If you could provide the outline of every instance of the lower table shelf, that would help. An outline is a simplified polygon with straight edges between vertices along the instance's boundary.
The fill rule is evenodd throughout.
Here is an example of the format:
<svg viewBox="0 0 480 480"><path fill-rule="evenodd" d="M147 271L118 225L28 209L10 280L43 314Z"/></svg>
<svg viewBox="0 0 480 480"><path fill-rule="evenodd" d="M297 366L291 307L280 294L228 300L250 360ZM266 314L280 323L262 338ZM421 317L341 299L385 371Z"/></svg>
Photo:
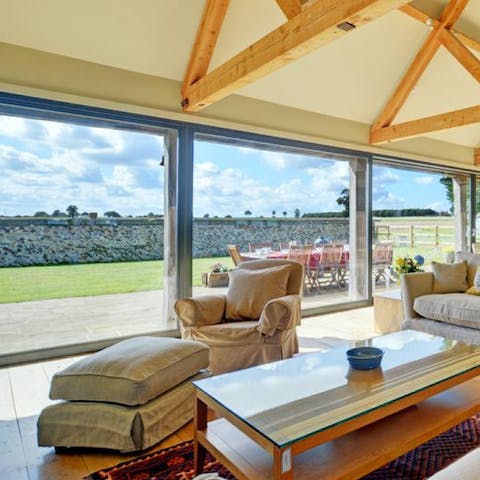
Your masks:
<svg viewBox="0 0 480 480"><path fill-rule="evenodd" d="M358 478L376 469L464 420L470 416L480 411L480 378L475 378L393 415L293 457L293 479L310 480L345 480ZM198 432L199 441L240 480L270 480L274 479L272 456L225 419L218 419L208 423L207 430Z"/></svg>

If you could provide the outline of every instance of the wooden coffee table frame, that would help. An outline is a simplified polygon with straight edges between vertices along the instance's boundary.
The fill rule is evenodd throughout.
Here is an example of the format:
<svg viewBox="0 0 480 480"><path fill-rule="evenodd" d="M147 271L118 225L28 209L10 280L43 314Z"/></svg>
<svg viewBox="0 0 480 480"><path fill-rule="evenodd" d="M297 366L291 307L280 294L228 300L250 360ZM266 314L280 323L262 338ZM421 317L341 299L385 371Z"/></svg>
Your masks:
<svg viewBox="0 0 480 480"><path fill-rule="evenodd" d="M480 391L479 366L382 406L283 447L277 445L195 386L194 456L195 474L201 474L207 449L240 480L275 480L354 479L363 476L480 411ZM207 418L208 407L222 418L208 422Z"/></svg>

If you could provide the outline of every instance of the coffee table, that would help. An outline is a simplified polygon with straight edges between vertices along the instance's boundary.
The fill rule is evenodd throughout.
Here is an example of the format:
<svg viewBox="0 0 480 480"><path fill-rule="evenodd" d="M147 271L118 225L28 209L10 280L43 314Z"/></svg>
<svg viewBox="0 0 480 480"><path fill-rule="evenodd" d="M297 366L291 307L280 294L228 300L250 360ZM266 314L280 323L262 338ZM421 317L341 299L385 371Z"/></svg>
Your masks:
<svg viewBox="0 0 480 480"><path fill-rule="evenodd" d="M480 410L480 348L415 331L407 330L356 343L357 346L368 344L385 349L381 370L362 371L349 369L345 354L346 348L302 354L292 358L193 382L196 394L194 436L195 473L202 473L206 449L223 463L239 480L342 479L358 478L457 424ZM213 409L219 418L208 422L207 408Z"/></svg>

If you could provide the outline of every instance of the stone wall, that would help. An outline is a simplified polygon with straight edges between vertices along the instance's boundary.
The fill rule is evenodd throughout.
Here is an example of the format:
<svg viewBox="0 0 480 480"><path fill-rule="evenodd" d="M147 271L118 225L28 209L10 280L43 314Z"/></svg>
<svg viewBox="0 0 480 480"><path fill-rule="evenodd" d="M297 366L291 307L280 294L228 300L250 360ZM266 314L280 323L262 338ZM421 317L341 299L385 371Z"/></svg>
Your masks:
<svg viewBox="0 0 480 480"><path fill-rule="evenodd" d="M53 223L47 220L38 220L14 219L10 222L4 218L0 220L0 266L15 266L111 262L150 260L163 259L163 220L152 221L148 219L131 221L119 219L105 224L100 222L94 225L83 222L72 224L66 221ZM193 257L214 257L227 255L226 244L238 244L241 250L248 250L248 242L271 242L276 246L280 242L295 241L299 243L314 242L320 235L332 240L348 241L348 219L195 219L193 227Z"/></svg>
<svg viewBox="0 0 480 480"><path fill-rule="evenodd" d="M235 244L239 246L241 251L248 251L248 242L272 242L274 247L278 247L280 242L295 241L299 244L313 242L322 235L332 241L348 241L349 221L344 218L314 219L289 219L280 218L276 219L196 219L193 226L193 257L223 256L227 254L226 244Z"/></svg>

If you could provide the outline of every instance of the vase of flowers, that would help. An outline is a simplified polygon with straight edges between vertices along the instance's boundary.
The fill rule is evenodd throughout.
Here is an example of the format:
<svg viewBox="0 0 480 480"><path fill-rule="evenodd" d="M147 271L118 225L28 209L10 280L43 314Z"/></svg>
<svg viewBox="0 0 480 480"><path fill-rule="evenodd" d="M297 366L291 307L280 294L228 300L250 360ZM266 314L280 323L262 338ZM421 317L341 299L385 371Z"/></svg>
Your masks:
<svg viewBox="0 0 480 480"><path fill-rule="evenodd" d="M424 257L418 254L413 257L407 256L402 257L398 257L395 261L393 266L393 270L398 274L406 273L423 272L423 266L425 261Z"/></svg>
<svg viewBox="0 0 480 480"><path fill-rule="evenodd" d="M207 287L223 287L228 286L229 281L228 270L229 270L228 266L223 264L219 262L217 262L209 266L209 272L205 273L202 273L202 284Z"/></svg>

